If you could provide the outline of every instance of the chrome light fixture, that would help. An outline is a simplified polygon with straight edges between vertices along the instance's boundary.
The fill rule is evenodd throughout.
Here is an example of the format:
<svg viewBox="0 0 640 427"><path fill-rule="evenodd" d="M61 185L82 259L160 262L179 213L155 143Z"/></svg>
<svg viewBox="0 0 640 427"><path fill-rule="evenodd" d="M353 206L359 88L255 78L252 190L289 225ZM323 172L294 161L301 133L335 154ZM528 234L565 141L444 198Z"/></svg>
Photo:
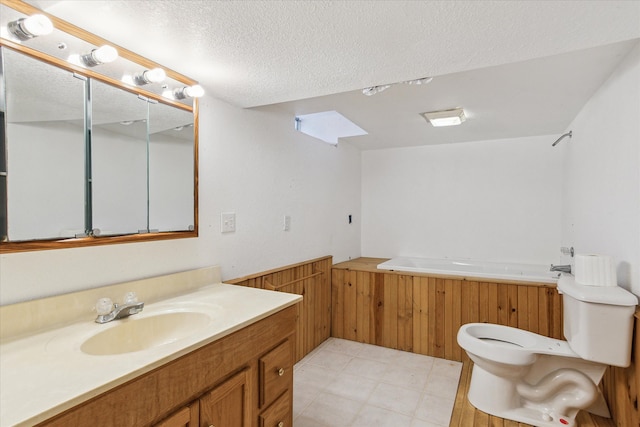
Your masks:
<svg viewBox="0 0 640 427"><path fill-rule="evenodd" d="M420 114L434 127L448 126L459 125L465 121L466 117L463 108L457 108L455 109L430 112Z"/></svg>
<svg viewBox="0 0 640 427"><path fill-rule="evenodd" d="M432 77L423 77L425 78L421 78L402 82L410 85L421 85L430 83L433 79Z"/></svg>
<svg viewBox="0 0 640 427"><path fill-rule="evenodd" d="M393 85L399 83L389 84L369 87L362 89L362 93L367 96L372 96L378 93L382 92L387 89ZM401 83L412 85L421 85L430 83L434 79L431 77L426 77L402 82Z"/></svg>
<svg viewBox="0 0 640 427"><path fill-rule="evenodd" d="M35 14L26 18L22 18L15 21L9 22L7 27L10 33L22 41L25 41L35 37L50 34L54 28L50 19L44 15L40 14Z"/></svg>
<svg viewBox="0 0 640 427"><path fill-rule="evenodd" d="M375 86L366 88L362 90L362 93L367 96L371 96L376 94L382 92L392 86L390 85L382 85L378 86Z"/></svg>
<svg viewBox="0 0 640 427"><path fill-rule="evenodd" d="M84 64L89 67L92 67L106 63L114 62L118 57L118 51L113 47L108 45L104 45L86 54L81 55L81 59Z"/></svg>
<svg viewBox="0 0 640 427"><path fill-rule="evenodd" d="M194 98L198 98L204 96L204 89L199 85L194 85L192 86L188 86L176 89L173 92L174 97L177 99L185 99L189 97Z"/></svg>
<svg viewBox="0 0 640 427"><path fill-rule="evenodd" d="M134 74L134 80L136 84L142 86L151 83L159 83L165 80L166 76L166 72L160 68L155 68L150 70L146 70L140 73Z"/></svg>

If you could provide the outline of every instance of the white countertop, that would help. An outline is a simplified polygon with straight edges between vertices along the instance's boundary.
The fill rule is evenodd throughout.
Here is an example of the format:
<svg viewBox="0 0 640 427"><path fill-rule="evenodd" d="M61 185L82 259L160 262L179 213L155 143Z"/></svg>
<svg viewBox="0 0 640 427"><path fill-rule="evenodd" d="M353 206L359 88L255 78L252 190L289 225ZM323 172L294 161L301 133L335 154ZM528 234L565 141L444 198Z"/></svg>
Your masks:
<svg viewBox="0 0 640 427"><path fill-rule="evenodd" d="M102 324L84 320L55 329L7 341L0 346L0 427L33 425L60 413L112 388L207 344L217 340L300 301L302 296L218 283L205 286L185 294L145 305L144 311L129 318ZM134 321L143 317L161 313L168 310L194 310L210 314L212 319L207 325L176 341L145 350L115 355L87 355L81 351L80 346L86 339L107 328L117 326L118 322Z"/></svg>

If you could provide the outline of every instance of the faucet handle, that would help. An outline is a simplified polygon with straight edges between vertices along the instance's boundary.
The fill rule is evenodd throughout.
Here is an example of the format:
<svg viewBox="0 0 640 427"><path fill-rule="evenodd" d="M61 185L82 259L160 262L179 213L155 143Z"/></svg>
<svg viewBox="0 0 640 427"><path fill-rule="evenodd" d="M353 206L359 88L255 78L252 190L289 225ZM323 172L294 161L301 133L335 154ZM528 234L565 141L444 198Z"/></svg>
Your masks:
<svg viewBox="0 0 640 427"><path fill-rule="evenodd" d="M114 310L114 306L113 301L109 298L104 297L106 298L100 298L97 302L95 308L98 315L106 315L110 313Z"/></svg>
<svg viewBox="0 0 640 427"><path fill-rule="evenodd" d="M127 292L125 295L123 303L126 304L133 304L138 302L138 298L135 292Z"/></svg>

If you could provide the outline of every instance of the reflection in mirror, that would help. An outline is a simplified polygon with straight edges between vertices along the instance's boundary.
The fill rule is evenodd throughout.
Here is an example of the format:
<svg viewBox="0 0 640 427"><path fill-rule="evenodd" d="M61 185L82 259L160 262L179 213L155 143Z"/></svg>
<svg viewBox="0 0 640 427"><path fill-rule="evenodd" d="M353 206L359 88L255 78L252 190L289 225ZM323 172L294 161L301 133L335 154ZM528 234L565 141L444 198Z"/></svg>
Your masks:
<svg viewBox="0 0 640 427"><path fill-rule="evenodd" d="M7 233L10 241L72 237L84 233L84 149L85 141L84 116L85 80L74 77L72 73L2 47L6 97L7 210Z"/></svg>
<svg viewBox="0 0 640 427"><path fill-rule="evenodd" d="M178 231L193 230L194 222L194 143L193 113L161 103L149 104L149 225L151 229L162 231Z"/></svg>
<svg viewBox="0 0 640 427"><path fill-rule="evenodd" d="M148 109L146 100L126 91L92 79L91 84L92 129L91 136L92 214L92 228L99 231L99 235L109 235L132 234L147 230L147 121Z"/></svg>

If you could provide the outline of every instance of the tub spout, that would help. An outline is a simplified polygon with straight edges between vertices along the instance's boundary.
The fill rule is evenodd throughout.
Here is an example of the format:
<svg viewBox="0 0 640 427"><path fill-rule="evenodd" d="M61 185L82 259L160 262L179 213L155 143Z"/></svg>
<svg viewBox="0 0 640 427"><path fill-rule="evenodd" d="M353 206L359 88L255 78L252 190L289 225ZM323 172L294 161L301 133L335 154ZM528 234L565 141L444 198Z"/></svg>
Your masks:
<svg viewBox="0 0 640 427"><path fill-rule="evenodd" d="M571 265L555 265L551 264L550 271L556 271L560 272L571 273Z"/></svg>

